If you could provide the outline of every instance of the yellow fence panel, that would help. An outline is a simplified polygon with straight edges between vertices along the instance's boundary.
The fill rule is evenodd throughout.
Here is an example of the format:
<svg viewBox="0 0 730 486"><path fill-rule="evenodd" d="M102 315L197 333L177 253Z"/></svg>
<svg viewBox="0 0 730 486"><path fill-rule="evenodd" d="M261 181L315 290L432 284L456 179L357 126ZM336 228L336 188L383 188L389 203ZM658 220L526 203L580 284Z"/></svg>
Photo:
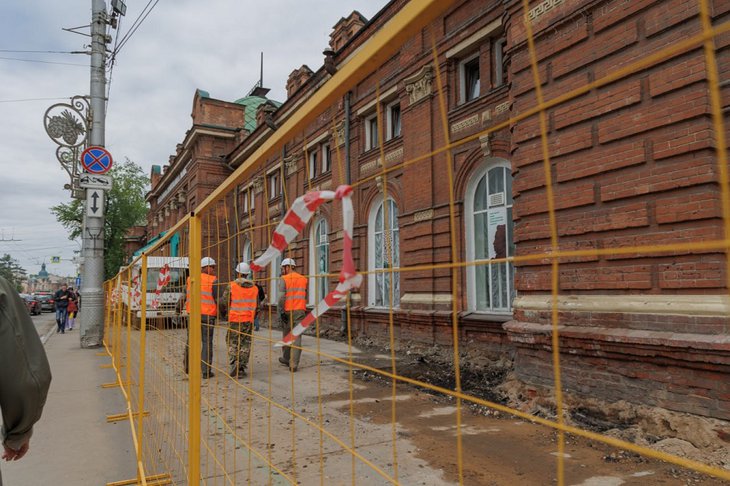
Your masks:
<svg viewBox="0 0 730 486"><path fill-rule="evenodd" d="M545 77L559 75L561 67L543 62L551 54L536 47L535 18L564 2L540 2L540 9L526 0L511 2L511 27L524 44L523 57L522 96L497 107L468 116L468 97L458 103L457 71L469 69L469 61L453 61L471 39L438 43L436 34L454 19L442 17L457 1L421 0L407 2L245 158L232 175L143 254L106 283L105 345L129 408L108 420L129 420L136 447L138 484L325 484L550 484L577 484L586 479L578 461L569 461L572 454L602 470L627 468L624 475L641 474L627 464L608 466L593 445L625 451L705 475L712 485L730 479L730 472L715 465L570 424L563 364L572 357L560 352L570 325L562 321L560 298L570 286L568 266L582 258L606 258L606 269L619 257L640 255L660 259L681 251L726 253L730 236L730 201L716 41L730 32L730 20L713 22L708 0L697 1L698 32L648 51L646 56L604 69L604 73L556 91ZM640 98L645 69L659 66L690 50L705 67L717 165L714 181L721 193L724 239L635 237L635 244L609 246L568 244L560 228L590 223L561 215L572 203L558 203L566 172L556 172L564 146L556 141L556 124L570 126L570 110L589 110L586 94L609 103L635 103L639 119L653 106ZM536 312L545 323L543 348L552 358L539 365L551 371L554 411L548 418L532 415L464 387L467 354L465 323L469 301L488 302L491 309L509 309L515 295L514 272L534 279L550 299ZM465 211L466 176L456 170L467 158L464 147L485 143L507 130L530 142L532 188L519 196L541 219L528 227L542 238L527 241L520 249L495 247L486 254L466 250L465 218L484 222L472 228L474 241L513 241L511 173L523 169L501 164L492 179L470 189L483 192L486 207ZM388 85L393 56L406 49L424 65L423 85L411 84L412 104L432 97L434 108L423 121L431 137L407 151L396 143L393 95ZM411 303L413 314L430 312L448 322L444 337L451 364L437 377L400 369L409 339L403 303ZM372 94L372 102L360 104L357 116L366 122L359 137L366 147L360 160L352 163L335 137L346 116L340 97L355 90ZM402 214L402 188L421 178L447 186L446 196L429 210ZM407 260L401 249L400 229L425 220L432 221L431 231L408 238L429 240L422 248L412 242ZM432 281L441 301L421 301L400 291L404 281ZM344 279L342 270L351 259L364 282L351 292L331 293ZM309 312L326 301L328 307L290 346L282 345ZM374 352L355 342L355 336L378 332L388 351ZM629 101L609 91L624 79L638 90ZM316 122L330 134L329 145L307 128ZM573 161L568 170L591 172L590 164ZM487 283L467 296L469 278ZM342 195L351 191L354 210L342 205ZM612 154L609 142L606 157L614 162L627 154ZM501 17L482 29L503 29ZM615 213L607 212L601 221L614 224ZM304 196L302 209L291 210L296 200ZM591 201L599 187L584 189ZM512 419L497 421L492 414L505 414ZM296 305L305 294L306 311ZM333 337L340 319L342 336ZM598 138L596 127L584 135Z"/></svg>

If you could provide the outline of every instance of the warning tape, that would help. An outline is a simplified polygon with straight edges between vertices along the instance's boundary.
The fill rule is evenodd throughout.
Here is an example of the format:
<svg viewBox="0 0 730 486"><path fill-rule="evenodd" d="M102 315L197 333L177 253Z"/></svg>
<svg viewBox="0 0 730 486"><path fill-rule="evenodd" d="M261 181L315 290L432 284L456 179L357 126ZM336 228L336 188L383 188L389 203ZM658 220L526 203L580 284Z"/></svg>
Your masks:
<svg viewBox="0 0 730 486"><path fill-rule="evenodd" d="M290 345L299 336L320 316L346 296L348 292L359 287L362 282L362 275L357 274L352 255L352 240L354 220L354 212L351 199L352 187L348 185L341 185L334 191L316 191L310 192L296 199L274 231L271 244L264 253L250 264L252 271L262 271L264 267L281 254L288 245L304 228L318 207L327 201L342 200L343 228L343 265L339 275L339 282L335 289L325 296L309 314L285 337L276 346Z"/></svg>
<svg viewBox="0 0 730 486"><path fill-rule="evenodd" d="M133 276L132 283L133 291L132 295L132 299L133 305L139 306L141 302L141 296L140 283L139 274Z"/></svg>
<svg viewBox="0 0 730 486"><path fill-rule="evenodd" d="M154 309L158 308L160 303L159 299L162 289L169 283L171 279L170 274L170 268L168 264L165 264L160 270L154 297L151 303L151 307Z"/></svg>

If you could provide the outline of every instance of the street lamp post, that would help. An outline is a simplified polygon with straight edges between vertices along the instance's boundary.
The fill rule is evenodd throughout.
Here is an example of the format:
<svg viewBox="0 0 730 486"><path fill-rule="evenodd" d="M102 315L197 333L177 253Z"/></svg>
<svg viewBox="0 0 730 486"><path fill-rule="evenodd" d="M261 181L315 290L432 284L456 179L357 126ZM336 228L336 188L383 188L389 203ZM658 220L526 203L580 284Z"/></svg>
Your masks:
<svg viewBox="0 0 730 486"><path fill-rule="evenodd" d="M103 147L105 143L106 80L105 75L107 35L105 31L107 24L111 23L104 0L92 0L90 93L89 97L77 96L72 98L70 103L60 103L49 107L44 117L46 132L59 146L55 156L70 176L71 182L64 187L70 189L74 198L86 199L87 191L94 191L93 211L90 211L88 200L84 209L82 227L81 272L81 300L84 310L79 313L81 346L87 349L103 345L104 313L103 280L104 276L104 212L103 201L96 207L97 199L105 199L99 189L86 189L81 176L89 176L80 166L80 156L90 147ZM115 15L124 13L124 3L118 0L112 2ZM107 190L111 185L111 179L107 178Z"/></svg>

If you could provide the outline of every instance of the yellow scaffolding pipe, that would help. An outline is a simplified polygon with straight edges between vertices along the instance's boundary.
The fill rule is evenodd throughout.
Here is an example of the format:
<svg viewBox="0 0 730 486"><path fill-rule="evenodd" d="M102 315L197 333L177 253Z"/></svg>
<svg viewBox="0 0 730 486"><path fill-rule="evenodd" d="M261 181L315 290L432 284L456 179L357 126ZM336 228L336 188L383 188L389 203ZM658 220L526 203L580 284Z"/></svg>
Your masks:
<svg viewBox="0 0 730 486"><path fill-rule="evenodd" d="M188 467L188 486L200 485L201 422L201 341L202 337L200 297L201 287L201 268L202 242L201 219L199 213L193 213L190 219L189 244L189 280L190 290L189 294L190 312L188 327L189 338L188 343L189 403Z"/></svg>
<svg viewBox="0 0 730 486"><path fill-rule="evenodd" d="M147 296L147 255L143 252L141 262L141 273L140 271L142 301L140 307L140 333L139 356L138 398L138 410L143 411L144 407L145 379L146 341L146 318ZM138 442L137 454L138 472L138 481L143 479L139 476L143 470L142 465L143 437L143 422L144 414L138 416L137 432Z"/></svg>

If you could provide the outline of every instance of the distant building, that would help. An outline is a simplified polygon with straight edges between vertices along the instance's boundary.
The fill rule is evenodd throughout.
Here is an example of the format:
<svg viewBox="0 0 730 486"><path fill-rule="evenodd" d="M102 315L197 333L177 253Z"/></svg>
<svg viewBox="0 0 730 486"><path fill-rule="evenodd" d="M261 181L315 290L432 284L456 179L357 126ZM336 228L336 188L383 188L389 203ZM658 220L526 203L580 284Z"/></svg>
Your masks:
<svg viewBox="0 0 730 486"><path fill-rule="evenodd" d="M59 289L63 283L69 286L74 286L74 278L60 276L49 273L46 269L46 263L41 263L41 270L36 274L30 274L27 279L23 284L23 291L27 293L42 292L52 292Z"/></svg>
<svg viewBox="0 0 730 486"><path fill-rule="evenodd" d="M458 332L463 349L478 349L484 356L512 358L516 376L534 387L552 387L551 336L551 268L549 259L467 266L459 270L457 301L452 302L451 271L427 267L456 261L486 263L497 258L551 253L551 236L538 116L506 123L537 105L521 1L465 0L434 21L290 142L281 154L256 167L237 193L234 232L253 227L232 241L233 253L250 261L269 245L269 223L282 217L286 199L310 189L329 189L350 181L358 182L353 198L356 210L354 244L356 266L365 271L425 265L426 270L372 274L352 297L352 326L356 334L385 339L389 335L391 291L395 337L401 343L452 345L452 305L458 309ZM559 247L564 250L618 249L637 245L699 242L724 239L706 64L701 42L546 111ZM630 401L730 420L730 389L720 386L730 374L726 256L722 249L683 249L656 254L638 253L569 256L560 260L558 309L560 318L563 385L572 394ZM356 12L336 23L323 66L314 71L305 65L293 71L287 82L287 100L281 105L264 100L219 101L198 90L193 99L193 125L164 169L153 168L148 233L164 231L207 196L379 29L407 2L392 0L369 21ZM546 101L595 81L702 31L696 2L601 0L538 3L529 13ZM341 215L336 207L323 206L288 251L308 275L335 272L342 260ZM445 144L435 77L437 68L443 81L450 141L459 145L449 153L429 153ZM726 41L716 47L723 89L722 108L729 112L730 49ZM449 189L455 196L457 254L451 254ZM311 280L310 296L332 290L335 280ZM378 174L386 167L420 156L421 162ZM330 312L322 325L339 328L340 312ZM729 15L726 3L715 1L715 19ZM439 63L434 66L429 35L434 33ZM448 187L447 166L453 164L454 187ZM479 136L486 128L503 123L502 130ZM265 276L277 276L277 264Z"/></svg>

